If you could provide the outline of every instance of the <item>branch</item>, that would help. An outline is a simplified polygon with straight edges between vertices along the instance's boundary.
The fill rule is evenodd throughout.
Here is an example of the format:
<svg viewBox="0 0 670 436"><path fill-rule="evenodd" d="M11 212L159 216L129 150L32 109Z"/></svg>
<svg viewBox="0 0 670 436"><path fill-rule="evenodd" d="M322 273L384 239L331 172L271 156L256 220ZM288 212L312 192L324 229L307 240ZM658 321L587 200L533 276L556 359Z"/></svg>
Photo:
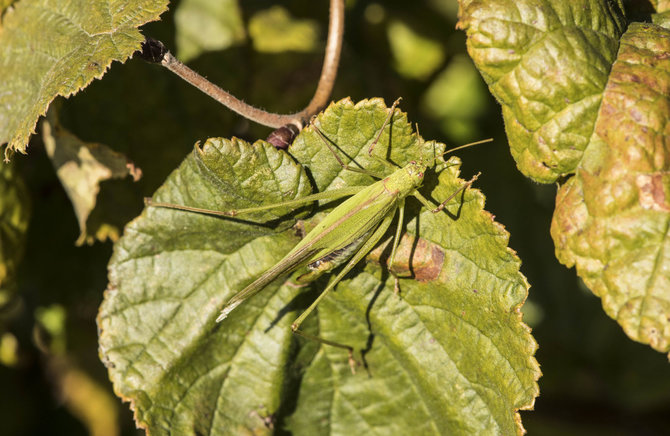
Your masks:
<svg viewBox="0 0 670 436"><path fill-rule="evenodd" d="M238 99L200 75L178 60L170 53L160 41L147 37L142 46L140 56L148 62L159 63L180 77L230 109L255 122L269 127L278 128L291 124L301 129L309 119L325 107L331 95L337 73L340 57L344 27L344 0L330 0L329 28L325 54L321 74L317 88L311 101L302 111L292 114L278 114L265 111L252 106Z"/></svg>

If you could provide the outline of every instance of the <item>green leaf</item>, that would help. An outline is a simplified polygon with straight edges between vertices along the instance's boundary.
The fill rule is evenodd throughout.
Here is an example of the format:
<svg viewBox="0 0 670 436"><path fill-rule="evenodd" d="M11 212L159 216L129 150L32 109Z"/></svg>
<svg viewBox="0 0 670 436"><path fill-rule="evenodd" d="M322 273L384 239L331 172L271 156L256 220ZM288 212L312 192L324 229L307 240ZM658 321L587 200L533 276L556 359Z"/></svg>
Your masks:
<svg viewBox="0 0 670 436"><path fill-rule="evenodd" d="M220 325L213 321L231 296L278 261L299 239L291 210L270 211L244 221L151 207L127 227L109 264L110 284L98 317L101 355L119 396L132 403L138 424L153 434L263 434L285 428L297 434L347 433L424 434L513 434L522 432L517 409L531 408L537 393L538 366L533 357L536 345L518 310L527 296L527 282L519 271L519 261L507 245L508 235L483 208L484 197L473 188L448 206L449 213L433 214L412 204L406 216L409 238L421 237L416 248L436 255L419 257L432 264L431 272L400 280L400 296L393 295L393 281L379 255L347 276L306 322L307 331L363 349L367 367L351 375L345 351L296 339L288 326L326 285L328 276L301 288L282 277L232 312ZM343 170L310 127L300 133L290 150L296 160L261 141L251 145L239 140L210 139L183 162L154 196L154 200L221 210L271 203L308 194L313 181L316 191L373 182L370 176ZM366 155L388 112L381 99L356 103L346 100L333 104L314 122L353 165L389 171ZM399 164L430 157L443 145L424 141L414 133L404 114L397 113L374 152ZM442 200L464 183L458 177L459 160L455 158L427 179L425 195ZM315 216L305 216L304 227L310 227L325 213L323 206ZM411 249L400 250L399 266L410 264Z"/></svg>
<svg viewBox="0 0 670 436"><path fill-rule="evenodd" d="M602 298L603 307L609 316L617 320L632 339L648 344L658 351L670 352L670 268L668 228L670 224L670 164L668 160L670 127L670 63L666 56L670 49L670 30L652 25L635 23L631 25L622 40L618 58L613 67L600 110L593 139L576 174L558 192L552 230L559 260L569 266L576 265L579 274L592 291Z"/></svg>
<svg viewBox="0 0 670 436"><path fill-rule="evenodd" d="M268 268L298 240L294 230L278 231L270 227L254 226L238 221L151 208L125 228L125 235L117 244L110 265L110 285L99 316L101 350L117 392L125 399L132 400L138 423L161 435L161 428L181 434L214 434L225 425L230 430L231 416L241 423L253 419L242 412L254 410L261 405L274 410L278 403L277 391L291 340L288 317L268 334L264 332L289 297L297 292L296 288L282 287L279 298L267 292L250 304L243 306L229 318L239 329L222 328L214 323L214 314L241 284ZM211 139L193 152L156 193L155 199L222 210L285 200L310 193L310 186L305 172L285 155L264 142L252 147L239 140ZM177 413L169 413L163 406L178 399L170 396L178 392L182 400L169 406ZM245 384L250 392L242 398L235 395ZM255 374L259 362L267 362L262 374ZM258 310L267 304L275 306L264 315ZM262 214L257 217L261 222L278 217ZM250 342L245 332L259 339Z"/></svg>
<svg viewBox="0 0 670 436"><path fill-rule="evenodd" d="M15 170L15 162L0 162L0 310L9 301L16 290L15 276L16 270L25 250L25 240L28 227L30 212L28 192L22 178Z"/></svg>
<svg viewBox="0 0 670 436"><path fill-rule="evenodd" d="M521 172L539 182L550 183L562 176L575 171L591 138L604 89L626 25L621 7L609 0L584 0L567 2L556 0L489 1L475 0L461 0L459 27L466 30L468 51L489 86L491 92L503 106L503 116L512 153Z"/></svg>
<svg viewBox="0 0 670 436"><path fill-rule="evenodd" d="M46 151L67 194L73 205L80 229L80 235L76 243L77 245L90 244L97 240L103 241L109 238L114 241L118 240L120 232L118 223L128 222L121 210L117 210L123 217L116 219L108 216L101 219L97 217L90 222L91 214L95 208L102 182L131 176L135 181L141 177L141 170L137 168L124 156L115 152L103 144L84 142L61 126L56 117L55 111L50 111L50 115L42 123L42 137ZM117 191L114 195L118 197L121 193Z"/></svg>
<svg viewBox="0 0 670 436"><path fill-rule="evenodd" d="M124 61L140 48L140 44L144 39L138 30L139 26L156 19L166 8L167 0L138 0L118 3L107 0L84 1L46 0L18 1L5 11L0 34L0 75L3 79L3 91L0 95L0 144L8 143L8 149L25 152L29 137L34 131L38 117L45 114L50 102L58 95L69 97L88 85L96 78L101 78L114 60Z"/></svg>
<svg viewBox="0 0 670 436"><path fill-rule="evenodd" d="M177 56L183 63L199 56L202 52L222 50L245 40L245 31L240 10L237 0L184 0L176 6L175 17Z"/></svg>

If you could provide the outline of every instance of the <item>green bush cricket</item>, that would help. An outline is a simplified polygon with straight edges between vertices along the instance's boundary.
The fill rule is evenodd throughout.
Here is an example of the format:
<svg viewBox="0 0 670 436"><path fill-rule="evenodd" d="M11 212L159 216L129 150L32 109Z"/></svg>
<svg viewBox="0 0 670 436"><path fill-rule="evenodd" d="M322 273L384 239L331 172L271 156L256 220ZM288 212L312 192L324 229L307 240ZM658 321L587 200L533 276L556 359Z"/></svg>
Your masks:
<svg viewBox="0 0 670 436"><path fill-rule="evenodd" d="M350 365L354 371L353 347L303 333L299 328L305 319L346 274L372 250L386 233L397 212L398 220L388 265L393 265L401 235L404 217L405 198L412 195L425 207L434 213L442 211L447 203L472 184L479 175L474 176L440 204L436 205L419 193L426 170L431 167L426 163L413 161L401 168L372 154L374 148L392 117L399 99L392 106L377 136L368 149L369 156L394 170L389 176L379 176L364 169L347 166L340 158L328 140L315 125L314 130L344 169L363 173L380 180L367 186L357 186L330 190L277 204L227 211L216 211L168 203L157 203L148 198L145 203L150 206L182 210L218 216L229 217L286 206L297 206L320 200L334 200L347 196L351 196L335 208L276 264L227 301L216 321L221 322L239 305L262 290L270 283L279 277L306 266L310 271L300 276L297 281L309 281L344 264L337 275L315 300L290 326L295 334L326 344L348 350ZM490 141L490 139L450 149L447 153L476 144ZM396 277L396 293L398 288Z"/></svg>

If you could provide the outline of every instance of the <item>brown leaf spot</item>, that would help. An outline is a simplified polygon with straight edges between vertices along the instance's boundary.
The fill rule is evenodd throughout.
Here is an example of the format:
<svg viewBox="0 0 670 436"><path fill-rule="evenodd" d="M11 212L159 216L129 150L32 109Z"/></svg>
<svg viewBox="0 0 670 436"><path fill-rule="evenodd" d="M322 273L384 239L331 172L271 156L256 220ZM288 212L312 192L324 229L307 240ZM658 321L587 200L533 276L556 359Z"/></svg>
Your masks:
<svg viewBox="0 0 670 436"><path fill-rule="evenodd" d="M405 234L401 239L398 246L395 259L389 270L397 276L411 278L421 282L435 281L441 272L445 257L445 253L439 246L421 238L411 235ZM380 263L381 258L388 264L391 250L391 239L379 246L369 254L368 258L376 263Z"/></svg>
<svg viewBox="0 0 670 436"><path fill-rule="evenodd" d="M644 209L658 211L666 212L670 211L670 206L667 202L663 181L663 173L656 173L654 174L641 174L636 177L636 182L639 192L639 200L640 204Z"/></svg>

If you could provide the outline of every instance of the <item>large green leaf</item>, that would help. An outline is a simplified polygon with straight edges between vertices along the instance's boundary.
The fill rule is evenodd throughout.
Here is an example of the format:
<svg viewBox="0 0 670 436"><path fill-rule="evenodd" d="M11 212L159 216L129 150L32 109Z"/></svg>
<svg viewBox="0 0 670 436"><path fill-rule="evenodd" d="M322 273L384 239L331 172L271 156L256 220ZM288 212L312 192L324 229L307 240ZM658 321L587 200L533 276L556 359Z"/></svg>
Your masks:
<svg viewBox="0 0 670 436"><path fill-rule="evenodd" d="M394 282L379 251L345 278L304 325L309 332L354 346L365 365L352 375L344 350L294 338L288 326L325 286L329 276L301 288L282 277L235 310L220 325L214 322L226 300L278 261L299 239L293 212L286 209L259 214L246 220L218 218L174 210L150 208L128 225L109 264L110 284L98 317L101 354L118 395L132 403L138 424L156 434L258 434L284 428L298 434L360 434L367 431L385 434L512 434L522 432L517 409L531 408L537 393L538 366L533 357L536 345L518 311L527 296L527 282L519 271L520 262L507 246L508 235L483 208L484 198L471 188L448 205L448 213L433 214L408 201L407 232L394 271L413 264L414 255L423 261L414 278L400 273L400 296L393 294ZM308 194L312 182L316 191L373 183L369 176L342 169L311 127L301 132L289 151L298 162L262 141L251 145L239 140L210 139L194 151L155 194L154 200L221 210L271 203ZM346 100L333 104L314 121L350 164L381 171L390 171L366 155L388 112L381 99L356 103ZM399 165L418 159L432 159L443 145L424 141L414 133L404 114L397 113L374 151ZM425 194L436 200L443 199L464 184L458 177L459 160L454 158L437 173L428 174ZM316 215L306 216L297 227L310 228L333 204L324 204Z"/></svg>
<svg viewBox="0 0 670 436"><path fill-rule="evenodd" d="M93 79L102 77L113 61L124 61L140 48L143 37L138 30L139 26L157 19L167 6L167 0L129 0L125 1L95 0L23 0L16 2L4 12L0 29L0 75L3 81L3 88L0 94L0 144L8 143L8 150L25 151L30 136L34 131L38 117L45 113L51 101L58 95L69 97L90 84Z"/></svg>
<svg viewBox="0 0 670 436"><path fill-rule="evenodd" d="M495 2L461 1L461 26L467 30L469 51L494 95L502 104L511 148L520 170L537 181L547 182L575 173L558 191L552 229L557 257L568 266L576 265L578 273L593 292L600 297L607 314L618 321L630 337L665 352L670 351L670 260L664 253L668 243L667 228L670 219L668 167L670 104L670 64L667 59L670 31L657 25L633 23L627 29L620 3L602 0L519 2L500 0Z"/></svg>

